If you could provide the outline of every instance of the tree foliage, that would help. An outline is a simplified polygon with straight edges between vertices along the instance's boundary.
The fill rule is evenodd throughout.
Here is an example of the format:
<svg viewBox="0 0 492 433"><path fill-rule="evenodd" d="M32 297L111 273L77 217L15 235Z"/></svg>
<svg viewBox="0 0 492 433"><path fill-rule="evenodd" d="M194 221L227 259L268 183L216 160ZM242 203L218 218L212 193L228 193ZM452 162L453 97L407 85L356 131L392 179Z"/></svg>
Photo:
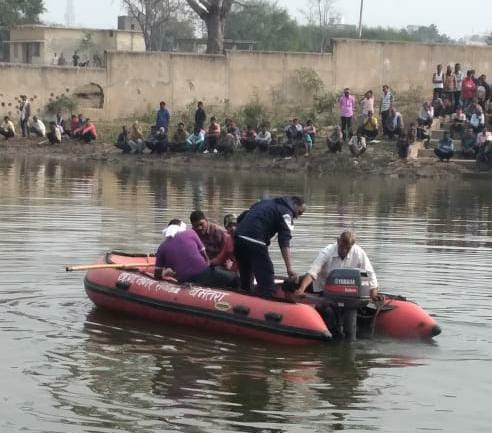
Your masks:
<svg viewBox="0 0 492 433"><path fill-rule="evenodd" d="M8 28L14 25L40 23L40 16L45 10L43 0L0 0L0 60L4 55L3 51L4 47L3 40L8 39Z"/></svg>
<svg viewBox="0 0 492 433"><path fill-rule="evenodd" d="M230 15L225 28L225 34L227 38L238 40L256 40L258 49L265 50L320 52L329 51L331 38L358 38L356 26L345 26L337 24L337 14L334 0L310 0L306 14L307 24L301 24L291 17L287 10L268 0L247 0L241 2L240 6L233 9ZM363 39L421 42L432 43L447 43L454 42L447 36L439 32L436 25L411 27L401 29L378 27L363 27Z"/></svg>
<svg viewBox="0 0 492 433"><path fill-rule="evenodd" d="M176 37L189 37L193 35L193 26L189 9L186 6L186 0L121 0L130 15L136 19L139 24L144 36L145 43L147 51L158 51L169 48L169 40L171 40L173 45Z"/></svg>
<svg viewBox="0 0 492 433"><path fill-rule="evenodd" d="M44 4L43 0L0 0L0 27L9 27L13 25L24 24L32 24L39 23L39 17L45 10Z"/></svg>
<svg viewBox="0 0 492 433"><path fill-rule="evenodd" d="M271 51L294 51L302 49L300 45L299 27L294 19L290 17L286 9L278 6L274 3L264 0L254 0L248 2L232 11L227 22L225 32L226 38L236 40L252 40L257 41L257 49Z"/></svg>
<svg viewBox="0 0 492 433"><path fill-rule="evenodd" d="M192 9L204 22L207 28L207 54L222 54L224 50L224 32L226 20L231 10L234 0L187 0L187 2Z"/></svg>

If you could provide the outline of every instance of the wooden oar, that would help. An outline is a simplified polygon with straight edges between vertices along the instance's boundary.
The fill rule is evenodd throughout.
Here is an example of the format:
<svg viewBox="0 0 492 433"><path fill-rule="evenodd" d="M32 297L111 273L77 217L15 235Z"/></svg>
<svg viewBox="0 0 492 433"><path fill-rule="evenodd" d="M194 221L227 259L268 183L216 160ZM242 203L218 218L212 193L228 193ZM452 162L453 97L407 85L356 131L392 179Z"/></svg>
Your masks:
<svg viewBox="0 0 492 433"><path fill-rule="evenodd" d="M97 269L130 269L150 267L154 267L156 264L148 263L130 263L126 264L100 264L86 265L68 266L64 269L68 272L77 271L81 271Z"/></svg>

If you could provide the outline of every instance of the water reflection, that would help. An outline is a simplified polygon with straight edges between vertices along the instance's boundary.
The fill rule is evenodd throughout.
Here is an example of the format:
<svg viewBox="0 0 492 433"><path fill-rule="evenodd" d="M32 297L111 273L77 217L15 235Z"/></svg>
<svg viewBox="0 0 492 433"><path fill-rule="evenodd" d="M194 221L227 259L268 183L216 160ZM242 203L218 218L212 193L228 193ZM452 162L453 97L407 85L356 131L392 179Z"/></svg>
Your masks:
<svg viewBox="0 0 492 433"><path fill-rule="evenodd" d="M372 393L363 388L363 383L373 368L417 366L416 358L394 356L384 359L380 355L367 353L367 347L334 344L304 348L300 353L289 348L275 347L234 339L214 339L211 335L193 331L193 337L179 329L127 318L94 308L87 316L84 328L87 338L77 363L84 367L68 381L75 382L82 380L101 401L111 401L126 411L128 404L141 415L172 425L199 425L204 423L215 432L230 428L242 431L261 431L266 428L270 431L291 431L292 424L318 423L334 430L346 430L351 410L370 410ZM120 423L123 415L112 405L110 413L104 405L97 410L99 417ZM374 427L369 419L357 421L357 427L371 431Z"/></svg>
<svg viewBox="0 0 492 433"><path fill-rule="evenodd" d="M492 385L487 373L492 351L491 327L492 205L488 181L408 181L382 178L356 179L349 176L315 176L274 173L241 173L150 167L145 165L109 167L93 162L54 161L0 158L0 297L0 342L4 348L0 371L5 380L0 418L0 431L99 432L208 431L300 432L346 430L412 431L420 429L487 431L487 394ZM94 310L82 290L82 275L63 273L64 264L90 262L108 249L153 252L161 238L161 230L173 216L187 219L192 208L202 208L214 220L220 222L224 213L241 211L263 195L303 194L310 208L297 223L293 240L295 269L304 272L318 251L346 228L355 228L376 269L385 290L411 296L436 317L445 331L432 346L378 340L352 345L324 345L299 350L131 320ZM280 272L281 259L275 246L271 251ZM398 409L394 416L388 408Z"/></svg>

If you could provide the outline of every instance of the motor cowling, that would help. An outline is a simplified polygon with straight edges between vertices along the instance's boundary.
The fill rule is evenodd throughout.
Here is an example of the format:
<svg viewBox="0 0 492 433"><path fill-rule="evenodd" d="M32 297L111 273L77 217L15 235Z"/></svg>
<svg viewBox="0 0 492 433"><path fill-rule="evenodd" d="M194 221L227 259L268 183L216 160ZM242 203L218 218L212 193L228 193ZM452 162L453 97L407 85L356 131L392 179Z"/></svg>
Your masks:
<svg viewBox="0 0 492 433"><path fill-rule="evenodd" d="M324 289L323 296L340 307L355 309L365 306L370 300L370 287L367 272L356 268L343 268L331 270L326 280Z"/></svg>

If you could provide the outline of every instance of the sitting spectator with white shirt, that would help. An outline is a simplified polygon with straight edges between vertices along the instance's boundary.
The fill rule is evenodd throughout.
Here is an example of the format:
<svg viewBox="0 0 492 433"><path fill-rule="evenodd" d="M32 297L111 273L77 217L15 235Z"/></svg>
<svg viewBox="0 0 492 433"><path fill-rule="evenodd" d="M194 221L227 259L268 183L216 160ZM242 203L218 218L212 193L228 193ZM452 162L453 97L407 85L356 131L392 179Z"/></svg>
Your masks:
<svg viewBox="0 0 492 433"><path fill-rule="evenodd" d="M358 130L356 135L353 135L350 139L349 144L349 148L352 154L352 156L357 157L361 155L366 151L367 147L366 141L364 136L362 135L362 131Z"/></svg>
<svg viewBox="0 0 492 433"><path fill-rule="evenodd" d="M53 121L49 123L49 131L46 135L48 139L50 144L60 144L62 141L62 131L61 127L57 125L58 124L54 121Z"/></svg>
<svg viewBox="0 0 492 433"><path fill-rule="evenodd" d="M417 121L419 126L425 126L429 128L431 127L433 122L434 116L434 109L430 103L426 101L427 102L424 102L420 111L419 114Z"/></svg>
<svg viewBox="0 0 492 433"><path fill-rule="evenodd" d="M256 145L259 151L267 151L272 141L271 132L267 130L267 129L266 125L262 125L262 126L259 132L256 137Z"/></svg>
<svg viewBox="0 0 492 433"><path fill-rule="evenodd" d="M471 112L471 114L469 122L470 125L473 129L476 134L477 134L483 130L485 123L485 117L482 109L480 105L477 103L478 104L474 104L473 109Z"/></svg>
<svg viewBox="0 0 492 433"><path fill-rule="evenodd" d="M39 137L45 137L46 135L46 127L44 123L37 116L33 116L33 121L31 125L30 132L38 136Z"/></svg>
<svg viewBox="0 0 492 433"><path fill-rule="evenodd" d="M15 136L15 127L13 123L8 116L4 116L4 121L0 127L0 135L2 135L6 138L4 139L7 140L10 138L14 138Z"/></svg>

